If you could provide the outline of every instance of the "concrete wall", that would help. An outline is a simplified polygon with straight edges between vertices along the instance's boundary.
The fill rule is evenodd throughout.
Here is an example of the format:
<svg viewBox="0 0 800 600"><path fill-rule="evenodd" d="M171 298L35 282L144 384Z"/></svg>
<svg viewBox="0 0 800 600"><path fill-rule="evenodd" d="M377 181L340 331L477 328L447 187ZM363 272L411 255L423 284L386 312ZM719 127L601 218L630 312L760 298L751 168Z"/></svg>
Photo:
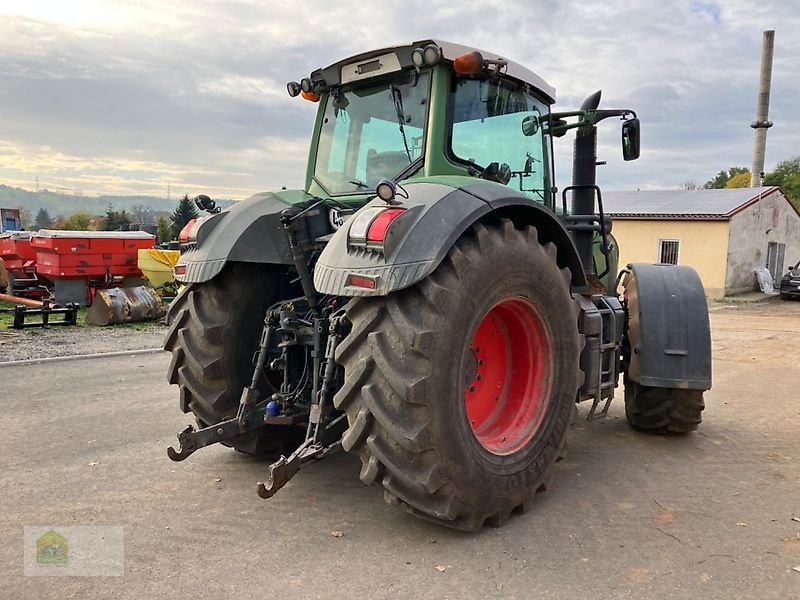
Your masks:
<svg viewBox="0 0 800 600"><path fill-rule="evenodd" d="M739 293L758 288L754 273L755 269L762 268L766 265L768 242L774 242L786 244L784 270L789 263L795 264L800 258L800 216L778 189L730 218L727 265L725 281L725 290L727 295Z"/></svg>
<svg viewBox="0 0 800 600"><path fill-rule="evenodd" d="M651 220L640 220L616 218L613 222L613 234L617 240L620 250L620 268L631 262L653 263L658 261L659 239L680 240L678 264L690 266L697 270L705 288L707 296L714 298L723 297L725 289L726 263L728 252L728 221L700 221L655 219Z"/></svg>

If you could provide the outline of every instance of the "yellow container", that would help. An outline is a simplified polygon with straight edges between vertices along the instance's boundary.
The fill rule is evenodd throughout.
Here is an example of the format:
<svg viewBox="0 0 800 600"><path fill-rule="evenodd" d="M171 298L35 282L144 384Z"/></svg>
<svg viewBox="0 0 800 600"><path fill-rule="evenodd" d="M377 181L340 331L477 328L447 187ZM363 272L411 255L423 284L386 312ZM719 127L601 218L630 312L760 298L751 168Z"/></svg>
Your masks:
<svg viewBox="0 0 800 600"><path fill-rule="evenodd" d="M138 249L138 266L151 286L158 288L174 281L173 267L177 262L180 256L180 252L176 250L144 249Z"/></svg>

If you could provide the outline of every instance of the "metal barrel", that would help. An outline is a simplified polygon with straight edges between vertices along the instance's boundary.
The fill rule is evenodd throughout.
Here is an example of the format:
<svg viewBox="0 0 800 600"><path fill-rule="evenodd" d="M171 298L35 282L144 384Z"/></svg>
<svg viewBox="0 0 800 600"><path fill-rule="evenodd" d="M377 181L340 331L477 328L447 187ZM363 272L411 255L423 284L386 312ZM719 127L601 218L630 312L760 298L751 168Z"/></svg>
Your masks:
<svg viewBox="0 0 800 600"><path fill-rule="evenodd" d="M147 321L162 318L166 312L165 305L154 289L148 286L141 286L130 288L114 288L102 290L98 290L86 316L87 324L102 326L125 322Z"/></svg>

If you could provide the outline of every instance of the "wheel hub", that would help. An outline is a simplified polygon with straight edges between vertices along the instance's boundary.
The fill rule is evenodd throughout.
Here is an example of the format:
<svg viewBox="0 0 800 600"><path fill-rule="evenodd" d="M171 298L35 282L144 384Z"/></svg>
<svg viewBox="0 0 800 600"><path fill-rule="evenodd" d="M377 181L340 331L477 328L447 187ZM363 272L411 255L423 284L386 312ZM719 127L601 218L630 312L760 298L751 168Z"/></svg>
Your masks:
<svg viewBox="0 0 800 600"><path fill-rule="evenodd" d="M540 427L549 402L554 366L551 336L537 309L527 298L513 297L500 302L487 312L474 334L470 347L469 364L465 365L468 381L465 390L466 413L472 430L479 443L489 452L499 455L512 454L524 446L534 435Z"/></svg>

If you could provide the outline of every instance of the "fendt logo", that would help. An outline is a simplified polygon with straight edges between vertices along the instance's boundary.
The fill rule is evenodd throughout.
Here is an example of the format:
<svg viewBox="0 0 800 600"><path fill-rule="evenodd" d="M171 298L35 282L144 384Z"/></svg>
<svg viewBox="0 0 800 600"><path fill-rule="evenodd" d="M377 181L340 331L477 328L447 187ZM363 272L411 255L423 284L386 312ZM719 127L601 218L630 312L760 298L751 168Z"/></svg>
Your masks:
<svg viewBox="0 0 800 600"><path fill-rule="evenodd" d="M338 230L354 213L355 211L351 209L334 208L329 209L329 221L334 230Z"/></svg>

